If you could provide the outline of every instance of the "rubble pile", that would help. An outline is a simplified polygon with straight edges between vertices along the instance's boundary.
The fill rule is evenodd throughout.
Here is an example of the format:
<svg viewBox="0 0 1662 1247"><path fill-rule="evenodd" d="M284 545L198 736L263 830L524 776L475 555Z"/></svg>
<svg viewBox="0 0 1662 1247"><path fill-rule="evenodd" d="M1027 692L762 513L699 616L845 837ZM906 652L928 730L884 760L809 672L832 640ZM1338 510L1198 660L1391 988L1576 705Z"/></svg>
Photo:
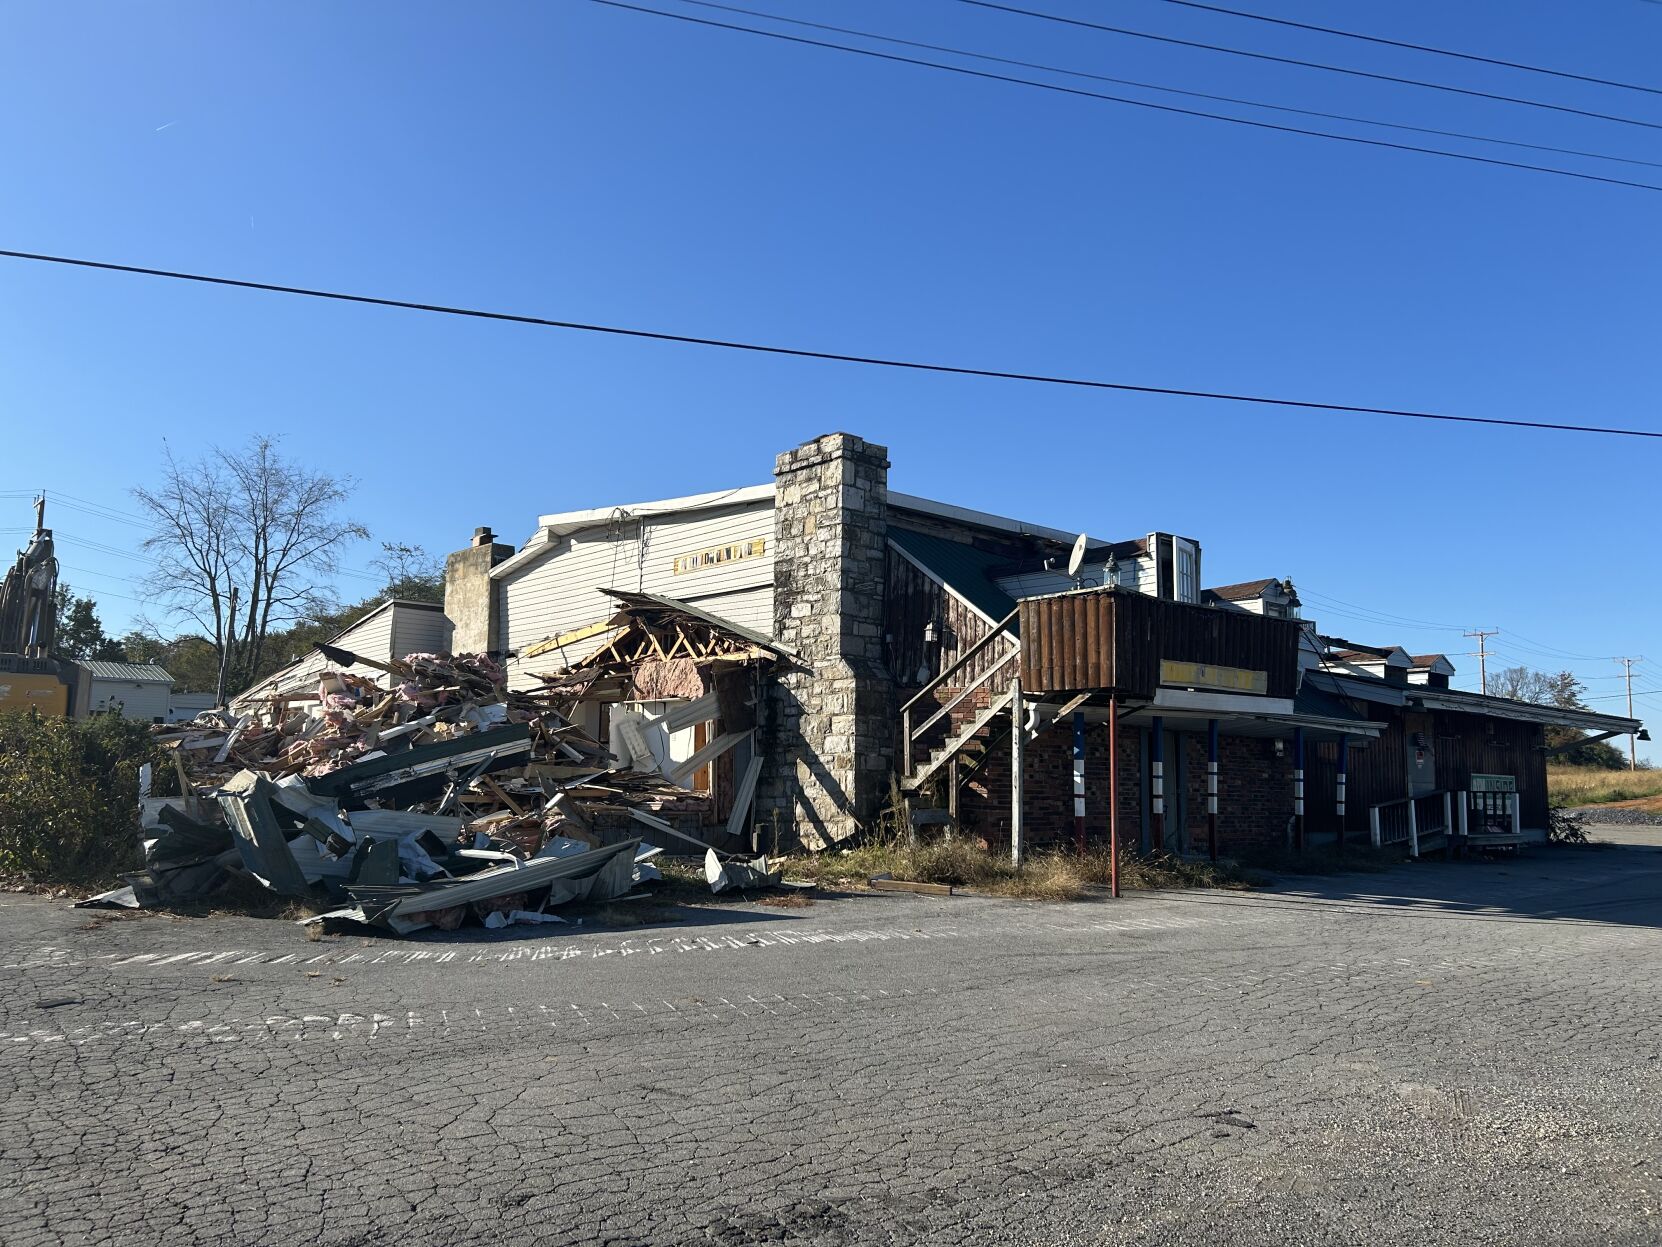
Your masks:
<svg viewBox="0 0 1662 1247"><path fill-rule="evenodd" d="M502 666L486 654L413 654L388 663L321 646L330 663L311 688L274 693L252 714L208 711L189 724L156 725L156 740L171 752L183 796L145 800L145 871L94 902L135 907L201 898L240 873L279 894L334 902L340 907L307 921L347 920L406 933L429 927L451 930L471 919L488 927L560 920L549 911L571 901L620 897L657 873L648 859L662 850L633 839L604 844L591 825L603 813L622 813L658 832L709 847L649 812L688 794L664 774L618 767L609 750L576 725L576 707L586 698L617 689L619 675L597 666L544 678L542 688L510 691ZM391 679L373 680L346 667L375 668Z"/></svg>

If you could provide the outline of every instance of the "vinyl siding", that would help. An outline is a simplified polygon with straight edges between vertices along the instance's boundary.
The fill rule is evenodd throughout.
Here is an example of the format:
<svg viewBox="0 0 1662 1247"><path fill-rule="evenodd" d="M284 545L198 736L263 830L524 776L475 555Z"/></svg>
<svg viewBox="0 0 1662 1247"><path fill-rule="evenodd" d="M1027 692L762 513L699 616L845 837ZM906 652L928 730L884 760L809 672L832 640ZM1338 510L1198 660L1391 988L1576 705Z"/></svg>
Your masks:
<svg viewBox="0 0 1662 1247"><path fill-rule="evenodd" d="M451 647L452 623L440 610L431 610L395 605L392 609L393 621L390 636L390 656L400 659L411 653L448 653Z"/></svg>
<svg viewBox="0 0 1662 1247"><path fill-rule="evenodd" d="M406 646L397 654L393 648L393 634L396 614L401 637L408 628L412 617L419 619L417 639L431 638L429 620L440 621L447 644L449 621L438 611L412 610L394 605L376 611L335 638L331 645L382 661L430 648L442 649L446 646ZM231 701L231 709L244 714L252 707L246 700L251 693L270 693L275 686L287 689L306 685L322 671L335 666L319 652L314 649L295 662ZM359 666L347 670L387 685L392 677L373 669ZM430 631L418 631L424 627Z"/></svg>
<svg viewBox="0 0 1662 1247"><path fill-rule="evenodd" d="M122 702L122 718L144 722L167 719L171 687L167 682L150 682L140 683L130 680L103 679L95 677L90 682L89 708L95 712L104 710L114 701Z"/></svg>
<svg viewBox="0 0 1662 1247"><path fill-rule="evenodd" d="M1065 592L1073 588L1072 581L1062 569L1022 573L997 579L996 584L1012 597L1018 598ZM1116 584L1150 594L1154 592L1153 565L1151 559L1138 558L1119 560ZM1088 564L1080 569L1088 587L1099 585L1104 581L1105 564Z"/></svg>
<svg viewBox="0 0 1662 1247"><path fill-rule="evenodd" d="M498 649L517 649L606 618L612 604L598 590L612 588L655 593L687 601L742 625L769 634L773 632L773 509L770 499L741 506L589 528L551 542L552 553L502 578L497 584L499 615ZM759 540L765 544L762 554L675 573L676 559L699 551ZM590 638L569 648L529 660L533 670L549 671L579 660L599 645L600 638ZM517 660L508 666L516 688L532 682Z"/></svg>

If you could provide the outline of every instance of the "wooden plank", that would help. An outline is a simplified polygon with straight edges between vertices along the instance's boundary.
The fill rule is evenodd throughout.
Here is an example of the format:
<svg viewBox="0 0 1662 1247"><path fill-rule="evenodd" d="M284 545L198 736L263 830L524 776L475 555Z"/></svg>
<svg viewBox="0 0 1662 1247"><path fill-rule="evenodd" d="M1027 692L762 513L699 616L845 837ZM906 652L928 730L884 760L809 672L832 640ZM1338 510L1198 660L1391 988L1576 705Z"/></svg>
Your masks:
<svg viewBox="0 0 1662 1247"><path fill-rule="evenodd" d="M520 652L521 660L532 658L602 634L615 626L612 616L608 617L540 641Z"/></svg>
<svg viewBox="0 0 1662 1247"><path fill-rule="evenodd" d="M871 878L868 882L871 889L879 891L902 892L924 895L949 896L953 895L952 886L943 884L908 881L879 876Z"/></svg>

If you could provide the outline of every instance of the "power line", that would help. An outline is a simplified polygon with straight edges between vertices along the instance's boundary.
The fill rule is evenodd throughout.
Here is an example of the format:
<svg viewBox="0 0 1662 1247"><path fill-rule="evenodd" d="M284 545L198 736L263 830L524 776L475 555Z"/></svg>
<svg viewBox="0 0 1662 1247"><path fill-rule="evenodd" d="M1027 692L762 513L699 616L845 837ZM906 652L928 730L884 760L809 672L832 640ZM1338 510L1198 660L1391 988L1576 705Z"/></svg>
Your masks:
<svg viewBox="0 0 1662 1247"><path fill-rule="evenodd" d="M1495 58L1312 24L1224 7L1195 0L1165 0L1166 3L1283 26L1483 64L1658 95L1662 95L1662 89Z"/></svg>
<svg viewBox="0 0 1662 1247"><path fill-rule="evenodd" d="M425 303L12 250L0 249L0 257L123 273L471 318L773 355L949 375L964 376L1120 392L1200 399L1335 413L1372 415L1466 424L1602 434L1662 440L1662 431L1465 415L1325 402L980 368L771 345Z"/></svg>
<svg viewBox="0 0 1662 1247"><path fill-rule="evenodd" d="M1319 605L1323 600L1381 617L1381 621L1403 625L1450 631L1464 631L1467 625L1425 620L1411 617L1400 616L1316 592L1307 592L1299 589L1300 598L1310 598Z"/></svg>
<svg viewBox="0 0 1662 1247"><path fill-rule="evenodd" d="M956 0L959 3L1071 26L1180 46L1212 51L1253 59L1320 70L1345 75L1537 108L1650 129L1662 129L1661 123L1473 89L1258 52L1103 24L1041 11L1022 8L989 0Z"/></svg>
<svg viewBox="0 0 1662 1247"><path fill-rule="evenodd" d="M769 13L710 0L679 0L680 3L897 45L921 49L1022 68L1193 98L1311 117L1457 139L1661 169L1662 162L1429 127L1420 126L1204 92L1000 56Z"/></svg>
<svg viewBox="0 0 1662 1247"><path fill-rule="evenodd" d="M1082 89L858 47L647 7L619 0L589 0L595 4L721 30L744 33L775 40L1009 84L1019 85L1076 97L1132 106L1169 114L1219 121L1266 131L1306 136L1368 147L1432 155L1450 159L1557 176L1653 192L1662 192L1662 186L1600 175L1359 136L1341 134L1233 116ZM960 0L965 3L979 3L983 0Z"/></svg>

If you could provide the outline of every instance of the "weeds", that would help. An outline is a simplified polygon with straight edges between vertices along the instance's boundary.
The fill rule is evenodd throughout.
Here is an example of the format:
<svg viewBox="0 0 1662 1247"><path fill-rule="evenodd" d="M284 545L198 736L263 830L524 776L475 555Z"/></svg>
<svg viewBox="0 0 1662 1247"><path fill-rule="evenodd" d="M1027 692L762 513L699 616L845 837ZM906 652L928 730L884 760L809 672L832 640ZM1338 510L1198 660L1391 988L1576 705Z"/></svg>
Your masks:
<svg viewBox="0 0 1662 1247"><path fill-rule="evenodd" d="M1558 766L1548 768L1548 790L1550 803L1568 807L1630 801L1662 796L1662 770L1630 771Z"/></svg>

